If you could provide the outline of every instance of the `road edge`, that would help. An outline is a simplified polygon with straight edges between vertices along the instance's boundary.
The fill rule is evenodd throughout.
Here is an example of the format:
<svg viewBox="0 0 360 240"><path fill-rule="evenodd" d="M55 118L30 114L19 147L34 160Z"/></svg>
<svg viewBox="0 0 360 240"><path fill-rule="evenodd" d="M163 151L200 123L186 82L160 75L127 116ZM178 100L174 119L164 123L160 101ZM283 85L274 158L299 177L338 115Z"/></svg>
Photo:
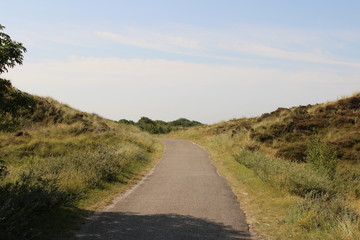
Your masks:
<svg viewBox="0 0 360 240"><path fill-rule="evenodd" d="M139 180L127 189L126 190L115 195L110 203L104 206L95 209L93 213L83 218L83 222L84 222L80 228L76 231L70 239L72 239L77 240L82 234L86 232L91 225L90 223L98 218L105 212L107 212L113 207L120 201L125 198L129 195L137 188L149 177L153 174L154 171L157 166L162 160L164 158L164 154L166 150L166 146L162 141L157 138L153 138L159 141L163 145L163 149L161 157L157 160L154 166Z"/></svg>
<svg viewBox="0 0 360 240"><path fill-rule="evenodd" d="M229 187L231 191L234 195L235 196L237 201L239 204L239 208L244 214L246 218L245 220L249 230L251 239L258 240L265 240L268 239L263 236L258 234L254 227L253 224L249 223L248 221L250 214L242 208L241 207L242 202L241 201L237 195L235 194L231 185L226 176L221 175L213 160L215 157L214 155L202 146L197 143L193 141L183 139L183 140L188 141L204 150L208 155L210 157L208 157L211 163L216 170L216 173L225 180Z"/></svg>

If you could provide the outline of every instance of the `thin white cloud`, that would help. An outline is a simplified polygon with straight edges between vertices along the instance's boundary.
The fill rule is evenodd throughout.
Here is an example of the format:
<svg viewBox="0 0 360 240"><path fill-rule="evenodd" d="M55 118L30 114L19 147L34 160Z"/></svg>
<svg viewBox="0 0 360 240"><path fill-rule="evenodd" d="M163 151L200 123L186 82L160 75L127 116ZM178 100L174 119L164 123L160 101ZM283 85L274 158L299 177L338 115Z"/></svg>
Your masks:
<svg viewBox="0 0 360 240"><path fill-rule="evenodd" d="M159 35L157 36L164 39L165 41L171 45L188 49L202 50L204 48L200 46L198 41L196 40L183 37L175 36L163 35Z"/></svg>
<svg viewBox="0 0 360 240"><path fill-rule="evenodd" d="M248 62L252 60L242 58L234 57L230 57L206 53L205 51L192 51L195 50L206 50L206 48L199 45L199 42L192 39L181 37L175 37L167 35L156 34L157 37L153 36L151 37L143 35L142 37L128 36L107 32L96 32L97 36L109 40L122 44L132 46L162 51L176 54L183 55L215 59L234 61L244 61Z"/></svg>
<svg viewBox="0 0 360 240"><path fill-rule="evenodd" d="M339 39L342 41L354 40L359 35L355 32L347 32L346 36L342 36L340 32L333 31L316 33L311 31L274 29L253 29L245 27L235 31L208 33L190 31L192 37L182 36L177 36L169 34L164 34L136 29L126 30L121 34L100 31L96 33L99 37L122 44L163 51L177 54L234 61L252 61L250 56L254 56L267 59L287 60L305 62L347 66L352 67L360 67L360 62L347 60L329 54L334 46L339 47L340 44L334 40L333 42L327 42L329 37Z"/></svg>
<svg viewBox="0 0 360 240"><path fill-rule="evenodd" d="M142 39L137 38L133 38L118 34L107 32L96 32L97 36L122 44L134 46L159 50L163 50L164 48L164 46L162 45L151 43Z"/></svg>
<svg viewBox="0 0 360 240"><path fill-rule="evenodd" d="M343 46L353 42L358 42L360 35L360 31L320 31L296 29L285 29L266 27L268 28L254 27L241 27L236 31L224 34L225 38L221 38L217 42L217 47L227 50L256 56L270 58L305 62L338 65L343 65L353 67L360 67L360 59L356 58L351 59L347 59L346 53L342 53Z"/></svg>
<svg viewBox="0 0 360 240"><path fill-rule="evenodd" d="M289 51L264 45L248 43L238 43L226 47L230 50L248 54L264 57L281 59L299 61L316 63L320 63L340 65L344 65L354 67L360 67L360 63L333 60L325 57L320 54L311 53L303 52Z"/></svg>
<svg viewBox="0 0 360 240"><path fill-rule="evenodd" d="M98 31L100 32L96 32L96 35L102 38L117 42L123 44L145 48L167 51L176 52L180 49L200 50L203 49L196 40L179 36L173 36L162 34L147 33L143 33L139 36L130 36L122 34L117 34L109 32L104 32Z"/></svg>
<svg viewBox="0 0 360 240"><path fill-rule="evenodd" d="M87 45L82 42L78 41L77 41L73 39L64 37L65 36L39 36L44 40L49 41L62 44L74 46L79 47L83 47Z"/></svg>
<svg viewBox="0 0 360 240"><path fill-rule="evenodd" d="M64 61L49 60L35 63L27 63L12 70L4 76L10 78L19 83L51 83L71 85L76 85L88 83L117 82L126 82L141 83L148 82L160 84L176 84L181 83L222 85L226 83L231 84L249 84L271 82L311 82L315 81L320 82L344 82L348 81L359 80L360 70L349 71L345 70L341 71L330 68L304 71L287 71L274 68L252 67L246 67L234 65L189 63L189 62L165 60L161 59L147 59L96 58L82 57L73 56Z"/></svg>

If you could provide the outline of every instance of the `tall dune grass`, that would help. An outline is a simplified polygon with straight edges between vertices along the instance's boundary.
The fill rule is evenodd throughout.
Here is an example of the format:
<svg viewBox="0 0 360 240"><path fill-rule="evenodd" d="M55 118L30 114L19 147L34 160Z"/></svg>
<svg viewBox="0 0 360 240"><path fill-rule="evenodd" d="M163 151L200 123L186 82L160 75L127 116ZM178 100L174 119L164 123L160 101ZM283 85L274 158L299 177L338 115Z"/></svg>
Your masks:
<svg viewBox="0 0 360 240"><path fill-rule="evenodd" d="M5 239L25 239L35 237L42 231L32 227L34 222L38 221L39 217L53 210L63 207L76 207L78 201L87 197L87 193L92 189L101 188L103 184L115 182L126 182L138 168L149 162L154 142L150 136L141 132L135 128L128 127L125 129L117 124L117 128L105 132L97 133L87 131L82 132L83 125L76 123L69 125L62 125L29 129L26 135L18 136L5 132L0 138L2 165L2 176L0 180L0 229Z"/></svg>
<svg viewBox="0 0 360 240"><path fill-rule="evenodd" d="M58 231L63 231L51 222L56 214L64 215L66 211L74 212L78 207L79 202L87 198L91 191L103 188L111 183L125 183L147 164L152 157L155 143L151 136L132 126L125 126L105 119L95 114L84 113L49 98L42 98L24 93L12 87L9 81L0 79L0 178L0 239L50 239L51 230ZM58 217L57 224L63 218ZM70 220L64 217L64 222Z"/></svg>

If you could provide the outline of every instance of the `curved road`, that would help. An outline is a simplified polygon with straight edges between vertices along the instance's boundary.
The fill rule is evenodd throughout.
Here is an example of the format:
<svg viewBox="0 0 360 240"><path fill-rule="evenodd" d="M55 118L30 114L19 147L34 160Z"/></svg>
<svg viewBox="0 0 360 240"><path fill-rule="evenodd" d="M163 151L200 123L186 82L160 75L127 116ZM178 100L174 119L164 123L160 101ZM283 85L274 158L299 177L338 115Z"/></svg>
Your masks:
<svg viewBox="0 0 360 240"><path fill-rule="evenodd" d="M140 240L211 240L250 239L249 233L244 214L240 209L237 200L224 179L218 175L210 161L207 152L188 141L171 139L161 139L165 145L165 154L152 173L145 178L135 189L102 212L98 213L91 217L87 223L74 239L107 239Z"/></svg>

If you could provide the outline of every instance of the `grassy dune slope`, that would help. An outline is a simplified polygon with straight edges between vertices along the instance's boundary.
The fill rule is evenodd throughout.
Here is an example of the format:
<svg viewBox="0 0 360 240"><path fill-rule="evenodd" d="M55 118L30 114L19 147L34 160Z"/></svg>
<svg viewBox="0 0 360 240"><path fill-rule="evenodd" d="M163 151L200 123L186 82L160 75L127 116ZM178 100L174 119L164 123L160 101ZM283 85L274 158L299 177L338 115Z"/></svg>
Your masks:
<svg viewBox="0 0 360 240"><path fill-rule="evenodd" d="M360 93L353 96L329 103L296 107L288 109L280 108L273 112L254 118L247 118L237 119L208 126L199 127L171 134L174 137L190 139L203 146L211 153L213 161L220 173L226 177L248 215L253 230L270 239L360 239L360 223L359 219L360 211L360 126L358 118L360 114Z"/></svg>
<svg viewBox="0 0 360 240"><path fill-rule="evenodd" d="M0 96L1 100L0 117L0 226L1 236L5 239L61 239L66 237L79 225L80 217L109 202L114 195L131 184L159 159L162 152L160 144L154 141L150 135L142 132L138 128L117 123L105 119L95 114L84 113L49 98L43 98L29 95L13 88L8 81L0 80Z"/></svg>

